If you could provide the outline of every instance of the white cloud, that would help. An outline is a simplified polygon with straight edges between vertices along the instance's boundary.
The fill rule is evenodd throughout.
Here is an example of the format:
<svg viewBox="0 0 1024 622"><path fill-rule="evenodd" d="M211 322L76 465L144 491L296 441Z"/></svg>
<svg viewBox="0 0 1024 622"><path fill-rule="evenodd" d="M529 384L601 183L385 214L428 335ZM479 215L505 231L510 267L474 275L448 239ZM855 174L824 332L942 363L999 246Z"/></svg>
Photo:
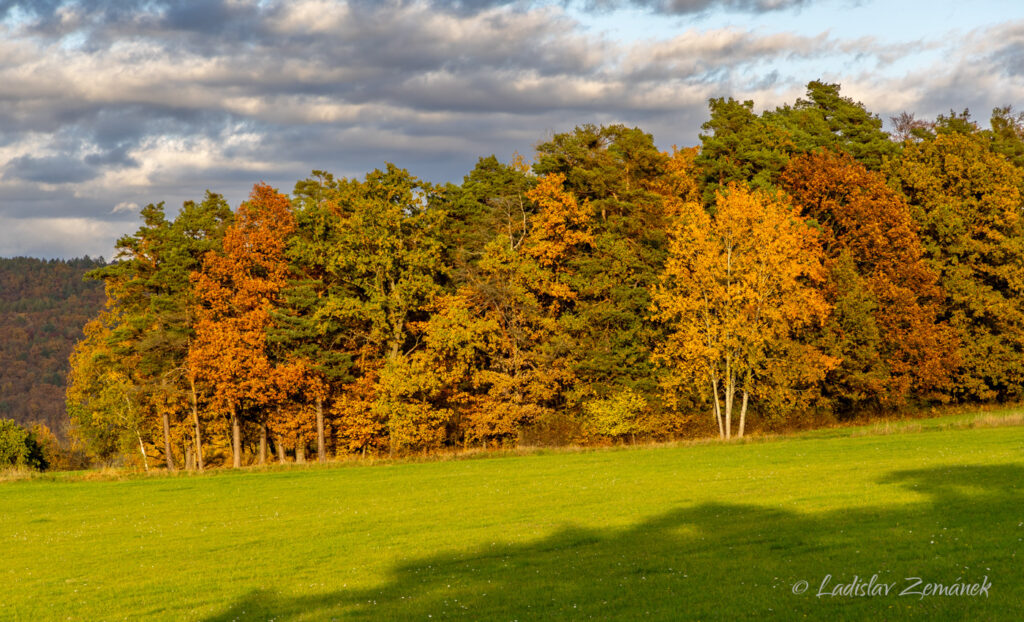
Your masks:
<svg viewBox="0 0 1024 622"><path fill-rule="evenodd" d="M87 217L69 218L7 218L0 214L0 248L4 249L4 256L28 256L49 258L81 256L112 258L114 253L114 244L119 237L136 229L137 225L131 222L104 222Z"/></svg>
<svg viewBox="0 0 1024 622"><path fill-rule="evenodd" d="M26 248L93 248L82 234L58 242L48 231L66 231L69 223L96 223L95 235L109 235L111 214L128 215L134 206L165 199L171 207L210 188L238 203L254 181L266 180L284 188L314 167L354 175L391 161L442 181L459 179L480 155L528 151L548 134L588 122L619 122L641 125L663 145L695 143L709 97L728 95L755 100L759 109L794 101L807 81L821 77L842 83L844 92L885 117L907 109L929 115L970 104L978 112L1024 98L1020 66L1024 53L1024 22L1013 22L957 40L934 39L883 45L871 38L839 39L827 33L769 32L748 28L689 29L666 39L623 44L587 30L557 4L457 2L449 12L430 2L237 1L194 5L210 15L180 15L180 6L141 1L118 12L83 0L60 10L53 20L0 23L0 215L36 241L0 236L0 256ZM893 68L899 59L923 49L942 49L941 62L905 74ZM857 68L846 74L814 75L823 57ZM724 4L754 11L772 8L773 3L738 0ZM674 2L678 11L706 10L714 2Z"/></svg>

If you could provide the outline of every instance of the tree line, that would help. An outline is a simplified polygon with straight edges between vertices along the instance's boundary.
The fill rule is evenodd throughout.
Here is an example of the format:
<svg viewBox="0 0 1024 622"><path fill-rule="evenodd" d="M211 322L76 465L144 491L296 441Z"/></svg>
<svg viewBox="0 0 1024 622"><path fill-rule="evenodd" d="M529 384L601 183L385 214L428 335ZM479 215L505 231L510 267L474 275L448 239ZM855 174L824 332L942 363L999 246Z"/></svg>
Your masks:
<svg viewBox="0 0 1024 622"><path fill-rule="evenodd" d="M805 99L756 114L752 102L713 98L698 147L661 152L638 127L584 125L539 144L532 162L482 157L460 185L427 183L392 165L352 180L316 170L287 195L260 183L235 211L214 192L168 216L162 203L143 208L140 230L117 241L117 261L89 273L104 283L107 303L71 356L67 406L78 436L98 458L201 469L222 456L233 464L354 454L398 454L454 447L657 439L710 434L729 438L812 414L839 418L925 405L1019 400L1024 389L1024 243L1021 193L1024 188L1024 116L1000 107L983 128L964 111L925 121L908 114L895 118L893 134L861 104L841 95L839 85L810 82Z"/></svg>

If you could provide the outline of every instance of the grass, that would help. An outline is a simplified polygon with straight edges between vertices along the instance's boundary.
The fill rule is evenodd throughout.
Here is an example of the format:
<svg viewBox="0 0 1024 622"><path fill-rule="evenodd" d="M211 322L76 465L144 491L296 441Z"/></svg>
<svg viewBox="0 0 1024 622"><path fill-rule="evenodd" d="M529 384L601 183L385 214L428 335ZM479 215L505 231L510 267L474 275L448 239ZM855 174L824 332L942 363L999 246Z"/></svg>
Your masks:
<svg viewBox="0 0 1024 622"><path fill-rule="evenodd" d="M312 468L188 476L83 480L36 478L0 483L0 619L275 619L279 620L602 619L1019 619L1024 595L1024 432L1019 413L1002 412L823 430L763 442L694 444L616 451L550 452L476 460L394 463L362 468ZM907 576L946 584L990 581L989 596L897 596ZM832 574L831 585L874 576L895 585L891 596L816 597L822 580ZM793 594L793 585L802 580L810 584L806 594Z"/></svg>

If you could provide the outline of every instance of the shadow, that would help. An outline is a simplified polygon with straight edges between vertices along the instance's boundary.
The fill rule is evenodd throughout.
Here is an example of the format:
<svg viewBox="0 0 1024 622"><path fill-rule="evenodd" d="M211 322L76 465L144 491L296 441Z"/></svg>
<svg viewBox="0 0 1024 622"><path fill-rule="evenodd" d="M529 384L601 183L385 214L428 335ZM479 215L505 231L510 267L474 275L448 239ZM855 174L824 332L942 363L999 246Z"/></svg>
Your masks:
<svg viewBox="0 0 1024 622"><path fill-rule="evenodd" d="M681 619L685 620L824 619L830 620L949 619L1020 620L1024 598L1024 547L1024 466L965 466L893 472L878 483L901 487L908 497L904 504L802 514L784 508L722 503L697 505L657 515L627 529L593 529L566 527L546 539L526 544L501 544L429 557L396 567L388 581L372 589L335 591L294 597L271 591L253 592L207 620L474 620ZM911 576L946 584L980 582L986 576L992 585L987 596L897 596ZM869 580L875 573L883 583L896 583L891 595L871 597L816 595L826 575L832 575L831 585ZM810 585L807 593L795 594L792 586L803 579Z"/></svg>

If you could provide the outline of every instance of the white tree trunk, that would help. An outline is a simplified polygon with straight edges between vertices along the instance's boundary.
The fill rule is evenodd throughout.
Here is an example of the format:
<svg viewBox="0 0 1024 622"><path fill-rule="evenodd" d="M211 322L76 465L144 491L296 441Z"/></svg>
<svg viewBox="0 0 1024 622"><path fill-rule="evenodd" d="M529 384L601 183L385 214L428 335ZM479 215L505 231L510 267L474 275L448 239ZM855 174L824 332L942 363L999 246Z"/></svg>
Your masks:
<svg viewBox="0 0 1024 622"><path fill-rule="evenodd" d="M743 391L743 397L740 417L739 432L739 437L742 438L745 432L745 418L747 410L749 392L745 388Z"/></svg>
<svg viewBox="0 0 1024 622"><path fill-rule="evenodd" d="M725 434L724 438L727 440L731 438L731 425L733 404L733 400L735 392L735 381L730 359L729 357L726 358L725 415Z"/></svg>
<svg viewBox="0 0 1024 622"><path fill-rule="evenodd" d="M148 465L148 461L145 450L143 442L139 433L138 429L136 427L136 433L140 448L141 453L143 458L144 468L147 473L149 472Z"/></svg>
<svg viewBox="0 0 1024 622"><path fill-rule="evenodd" d="M718 383L717 378L712 377L712 384L714 399L714 415L719 428L720 438L725 439L725 434L723 426L722 415L720 401L718 391Z"/></svg>

